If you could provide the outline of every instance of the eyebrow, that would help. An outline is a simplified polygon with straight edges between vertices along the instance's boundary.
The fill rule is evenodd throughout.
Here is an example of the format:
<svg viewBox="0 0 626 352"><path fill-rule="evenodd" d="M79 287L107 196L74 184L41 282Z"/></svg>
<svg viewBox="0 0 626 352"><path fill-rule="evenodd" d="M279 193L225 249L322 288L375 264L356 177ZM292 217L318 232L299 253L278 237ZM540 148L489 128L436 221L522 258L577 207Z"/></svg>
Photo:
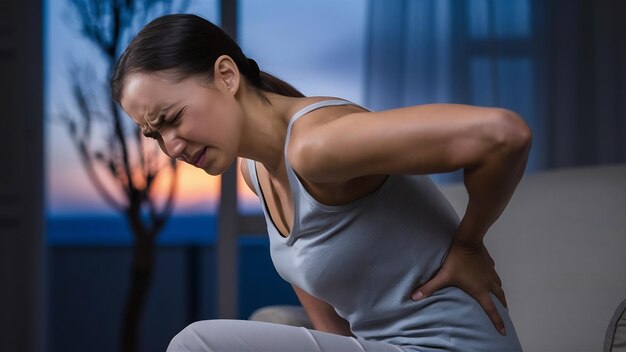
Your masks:
<svg viewBox="0 0 626 352"><path fill-rule="evenodd" d="M142 133L145 137L151 137L157 132L151 129L151 127L155 125L151 125L149 121L146 118L147 115L144 115L144 119L148 124L148 126L139 126ZM169 111L175 104L170 104L161 110L158 115L156 125L161 125L165 119L166 118L165 113ZM182 107L175 115L174 119L184 111L186 107ZM162 117L161 116L163 117L159 120L158 117Z"/></svg>
<svg viewBox="0 0 626 352"><path fill-rule="evenodd" d="M155 123L153 125L150 121L150 117L149 119L150 114L146 111L143 116L144 121L147 123L147 127L153 126L157 125L161 123L165 117L165 114L176 104L169 104L161 109L156 115L156 118L154 119ZM144 129L144 126L139 126L143 129Z"/></svg>

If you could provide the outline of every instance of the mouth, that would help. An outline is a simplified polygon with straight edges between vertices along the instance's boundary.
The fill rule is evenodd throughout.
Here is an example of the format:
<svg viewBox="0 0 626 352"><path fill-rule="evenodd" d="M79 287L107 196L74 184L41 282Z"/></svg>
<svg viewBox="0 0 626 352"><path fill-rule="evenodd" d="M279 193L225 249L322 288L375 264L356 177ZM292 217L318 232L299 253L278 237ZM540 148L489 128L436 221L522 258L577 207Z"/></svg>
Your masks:
<svg viewBox="0 0 626 352"><path fill-rule="evenodd" d="M205 147L199 151L196 155L192 156L191 161L190 159L191 164L192 164L197 167L201 167L201 166L204 161L206 153L207 147Z"/></svg>

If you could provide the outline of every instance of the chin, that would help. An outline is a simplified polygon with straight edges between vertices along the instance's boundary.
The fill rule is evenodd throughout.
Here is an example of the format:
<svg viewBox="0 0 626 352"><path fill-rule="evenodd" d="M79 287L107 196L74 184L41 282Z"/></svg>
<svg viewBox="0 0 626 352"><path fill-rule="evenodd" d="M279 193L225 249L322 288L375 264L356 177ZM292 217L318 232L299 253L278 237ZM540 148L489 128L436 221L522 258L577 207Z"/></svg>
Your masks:
<svg viewBox="0 0 626 352"><path fill-rule="evenodd" d="M213 176L217 176L221 175L226 172L233 163L234 159L229 162L222 162L222 160L215 160L208 165L203 168L204 171L208 174Z"/></svg>

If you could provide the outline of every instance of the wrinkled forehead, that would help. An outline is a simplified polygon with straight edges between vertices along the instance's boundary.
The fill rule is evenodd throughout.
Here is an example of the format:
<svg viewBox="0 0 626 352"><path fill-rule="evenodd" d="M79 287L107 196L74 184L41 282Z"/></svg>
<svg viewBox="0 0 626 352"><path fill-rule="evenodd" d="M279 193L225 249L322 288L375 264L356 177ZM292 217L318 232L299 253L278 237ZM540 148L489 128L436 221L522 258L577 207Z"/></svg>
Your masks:
<svg viewBox="0 0 626 352"><path fill-rule="evenodd" d="M136 73L129 76L125 83L122 96L120 103L125 112L137 123L142 125L147 118L155 116L171 105L176 95L177 90L174 84L162 78L155 74L140 73Z"/></svg>

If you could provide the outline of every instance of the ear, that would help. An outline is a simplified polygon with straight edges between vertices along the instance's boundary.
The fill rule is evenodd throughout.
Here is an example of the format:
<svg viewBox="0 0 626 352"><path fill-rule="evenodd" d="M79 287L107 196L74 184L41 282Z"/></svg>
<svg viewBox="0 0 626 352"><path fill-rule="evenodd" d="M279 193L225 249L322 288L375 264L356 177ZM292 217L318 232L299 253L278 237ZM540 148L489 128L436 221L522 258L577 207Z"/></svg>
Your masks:
<svg viewBox="0 0 626 352"><path fill-rule="evenodd" d="M231 94L235 95L238 90L240 82L240 73L238 68L235 62L230 56L226 55L222 55L216 59L214 70L214 84L222 87L227 89Z"/></svg>

